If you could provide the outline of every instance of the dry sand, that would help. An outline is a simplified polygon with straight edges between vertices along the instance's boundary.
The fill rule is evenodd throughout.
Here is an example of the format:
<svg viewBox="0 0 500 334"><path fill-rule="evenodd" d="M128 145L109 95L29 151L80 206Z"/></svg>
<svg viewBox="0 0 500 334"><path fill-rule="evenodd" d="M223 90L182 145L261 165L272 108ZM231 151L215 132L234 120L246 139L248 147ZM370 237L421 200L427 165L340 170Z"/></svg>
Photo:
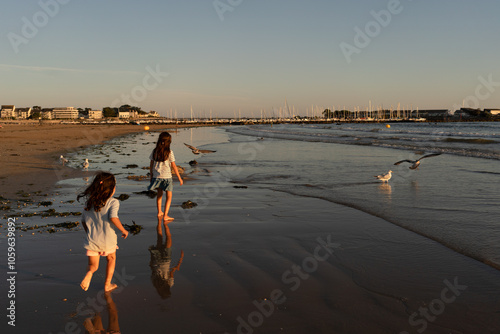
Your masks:
<svg viewBox="0 0 500 334"><path fill-rule="evenodd" d="M82 172L73 168L63 167L59 160L60 156L87 146L101 143L118 136L144 131L144 126L134 125L66 125L58 124L30 125L4 124L0 131L0 196L9 199L16 199L16 192L23 191L29 193L40 191L45 192L60 180L79 176ZM148 125L152 131L180 126L154 125Z"/></svg>

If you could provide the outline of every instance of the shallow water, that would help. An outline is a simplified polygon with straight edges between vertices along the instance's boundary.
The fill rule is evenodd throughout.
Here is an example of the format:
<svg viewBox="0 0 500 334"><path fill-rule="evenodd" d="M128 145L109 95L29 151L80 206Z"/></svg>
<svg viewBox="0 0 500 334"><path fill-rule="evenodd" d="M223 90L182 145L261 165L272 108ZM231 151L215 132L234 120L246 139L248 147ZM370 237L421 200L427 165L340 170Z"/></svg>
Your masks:
<svg viewBox="0 0 500 334"><path fill-rule="evenodd" d="M498 222L500 193L498 186L500 180L499 165L500 151L498 123L446 123L436 124L423 123L419 124L392 124L389 129L382 124L350 124L326 126L322 125L281 125L270 127L252 126L228 129L233 135L226 151L235 151L247 135L260 149L253 160L244 162L244 170L234 179L243 184L255 184L298 195L315 197L356 208L437 241L459 252L489 264L500 269L500 226ZM416 159L428 152L439 152L443 155L424 159L418 170L410 170L407 162L394 167L394 162L405 159ZM372 176L393 170L393 177L386 185ZM487 139L495 143L483 144ZM332 211L332 221L336 217Z"/></svg>
<svg viewBox="0 0 500 334"><path fill-rule="evenodd" d="M423 124L392 124L390 130L382 124L304 125L250 126L238 127L183 129L172 132L173 140L172 148L175 153L177 164L185 168L193 190L177 198L178 184L174 177L174 197L172 213L187 221L193 213L201 211L210 198L216 195L219 184L230 182L268 188L296 195L314 197L355 208L382 218L392 223L425 236L457 251L500 269L500 227L498 223L500 192L497 185L500 181L498 144L466 144L473 147L466 150L457 149L457 143L441 139L460 138L498 140L497 123L449 123ZM155 217L154 200L136 193L146 190L149 181L136 181L126 178L132 175L147 175L149 163L148 157L156 142L159 133L145 132L116 139L104 144L91 147L70 156L70 165L79 166L85 157L90 160L90 170L106 170L115 174L118 182L116 196L127 194L132 197L121 205L120 214L125 217L129 214L141 217ZM70 202L92 179L84 178L60 181L59 195L49 199L54 202L53 208L60 212L82 211L82 203ZM428 152L444 152L440 156L424 159L419 170L410 170L406 163L394 167L394 162L404 159L415 159ZM183 143L215 150L215 154L195 156ZM187 213L179 207L181 202L188 199L201 203L200 207ZM385 184L375 179L374 175L387 172L390 168L393 172L393 178ZM70 218L50 218L51 223L78 221L78 217ZM21 219L28 225L41 223L39 217ZM194 159L200 161L198 166L190 167L188 162ZM24 212L41 211L39 207L26 208ZM420 135L421 140L406 140L410 132L413 139ZM197 176L212 176L208 179L198 180ZM401 139L383 139L389 136ZM408 142L412 142L411 148L407 148ZM331 220L335 222L335 211Z"/></svg>

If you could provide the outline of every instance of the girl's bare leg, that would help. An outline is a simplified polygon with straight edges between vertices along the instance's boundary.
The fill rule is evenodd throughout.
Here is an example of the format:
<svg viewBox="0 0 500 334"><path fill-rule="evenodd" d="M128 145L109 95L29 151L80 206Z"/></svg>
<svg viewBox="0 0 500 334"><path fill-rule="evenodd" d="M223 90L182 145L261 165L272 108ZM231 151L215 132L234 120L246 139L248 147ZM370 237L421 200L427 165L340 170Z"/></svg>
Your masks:
<svg viewBox="0 0 500 334"><path fill-rule="evenodd" d="M157 210L158 214L157 215L159 219L162 219L163 215L162 208L162 197L163 193L162 189L159 189L158 187L157 192L157 200L156 198Z"/></svg>
<svg viewBox="0 0 500 334"><path fill-rule="evenodd" d="M157 212L158 212L157 216L158 222L157 227L157 231L161 236L162 232L162 223L164 214L163 213L161 210L162 208L162 196L163 192L162 189L157 188Z"/></svg>
<svg viewBox="0 0 500 334"><path fill-rule="evenodd" d="M170 222L174 220L175 219L169 216L168 217L168 213L171 205L172 199L172 191L166 191L166 199L163 218L164 224L168 224Z"/></svg>
<svg viewBox="0 0 500 334"><path fill-rule="evenodd" d="M113 253L108 255L107 256L107 266L106 271L105 288L105 292L108 292L112 290L117 288L117 284L112 284L111 281L112 280L115 268L116 260L116 252Z"/></svg>
<svg viewBox="0 0 500 334"><path fill-rule="evenodd" d="M88 263L87 272L80 285L83 290L86 291L88 290L92 277L94 272L97 271L99 263L99 256L88 256Z"/></svg>

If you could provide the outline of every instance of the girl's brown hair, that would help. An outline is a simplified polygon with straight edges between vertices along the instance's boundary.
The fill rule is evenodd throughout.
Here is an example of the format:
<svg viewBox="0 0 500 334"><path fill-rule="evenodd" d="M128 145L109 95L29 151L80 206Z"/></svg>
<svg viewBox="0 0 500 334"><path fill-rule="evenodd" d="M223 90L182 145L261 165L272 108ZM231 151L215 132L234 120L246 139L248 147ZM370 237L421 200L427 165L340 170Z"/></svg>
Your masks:
<svg viewBox="0 0 500 334"><path fill-rule="evenodd" d="M93 208L97 213L105 205L107 201L112 195L116 185L116 181L114 175L110 173L104 172L99 172L95 177L91 185L86 188L85 191L81 193L77 196L78 202L82 196L87 198L84 209L87 211L91 210Z"/></svg>
<svg viewBox="0 0 500 334"><path fill-rule="evenodd" d="M170 134L167 132L162 132L159 137L155 148L153 152L153 160L156 161L162 162L167 160L169 156L171 149L170 151L170 146L172 138Z"/></svg>

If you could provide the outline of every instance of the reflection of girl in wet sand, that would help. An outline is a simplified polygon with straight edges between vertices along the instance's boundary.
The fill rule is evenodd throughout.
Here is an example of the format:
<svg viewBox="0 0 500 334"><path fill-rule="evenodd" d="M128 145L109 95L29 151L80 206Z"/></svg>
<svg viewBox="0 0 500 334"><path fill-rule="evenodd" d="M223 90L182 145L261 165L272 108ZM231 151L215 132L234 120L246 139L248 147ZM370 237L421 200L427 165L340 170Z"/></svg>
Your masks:
<svg viewBox="0 0 500 334"><path fill-rule="evenodd" d="M102 334L119 334L120 330L118 320L118 315L116 306L109 292L107 292L104 294L107 306L109 319L108 327L105 331L102 322L102 318L98 312L93 318L89 318L85 319L84 324L85 330L86 328L86 333L93 334L97 333Z"/></svg>
<svg viewBox="0 0 500 334"><path fill-rule="evenodd" d="M161 227L157 230L157 242L156 246L150 246L149 249L151 256L150 266L152 271L152 275L151 278L154 285L162 299L165 299L171 296L171 288L174 284L174 275L175 271L179 270L183 260L184 253L181 249L181 255L177 265L171 268L172 254L171 248L172 244L171 234L168 225L165 225L165 230L166 234L165 243L163 243L163 239Z"/></svg>

